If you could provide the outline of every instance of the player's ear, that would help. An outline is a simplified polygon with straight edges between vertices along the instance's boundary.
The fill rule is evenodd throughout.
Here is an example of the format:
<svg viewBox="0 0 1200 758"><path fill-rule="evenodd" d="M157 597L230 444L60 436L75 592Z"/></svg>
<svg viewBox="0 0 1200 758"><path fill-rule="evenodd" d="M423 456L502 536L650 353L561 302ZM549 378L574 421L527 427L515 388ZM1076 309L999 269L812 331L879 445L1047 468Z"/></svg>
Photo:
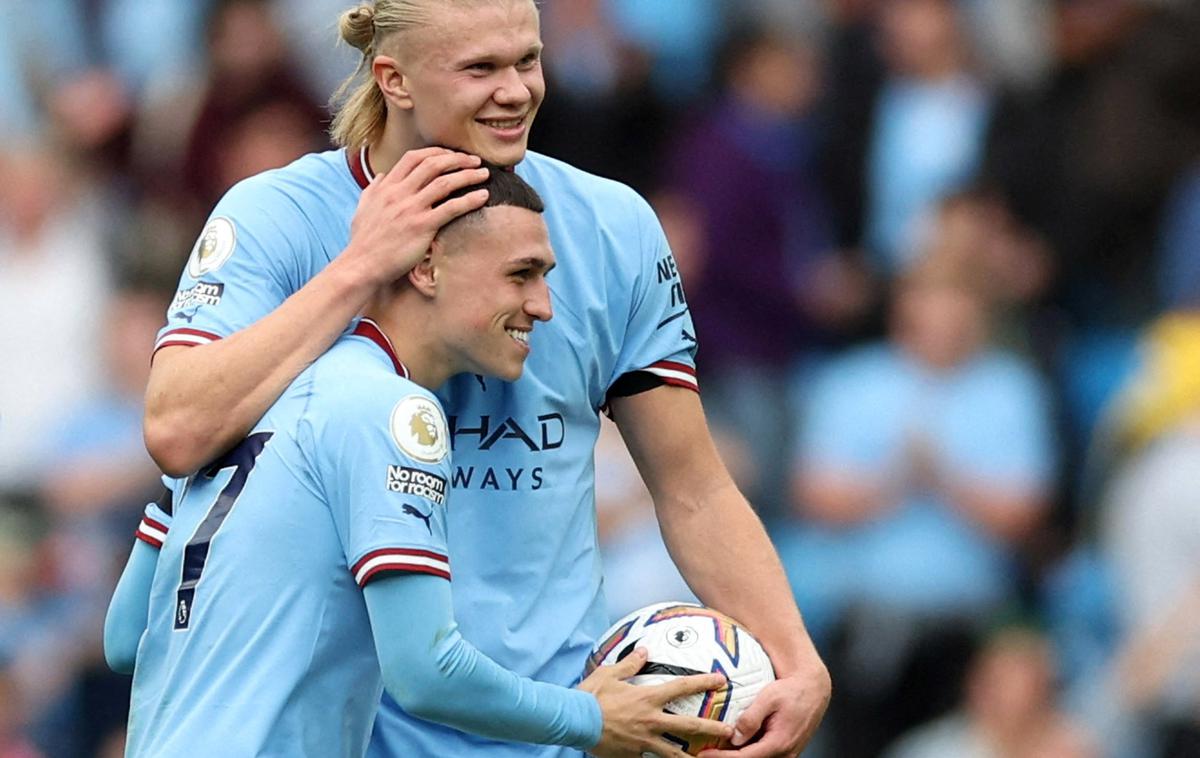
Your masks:
<svg viewBox="0 0 1200 758"><path fill-rule="evenodd" d="M437 269L433 261L433 246L422 259L407 275L409 282L414 289L427 297L433 297L436 291ZM435 238L434 246L438 244Z"/></svg>
<svg viewBox="0 0 1200 758"><path fill-rule="evenodd" d="M376 55L372 62L372 74L386 101L402 109L408 110L412 108L412 101L409 91L409 83L397 60L393 57L382 55Z"/></svg>

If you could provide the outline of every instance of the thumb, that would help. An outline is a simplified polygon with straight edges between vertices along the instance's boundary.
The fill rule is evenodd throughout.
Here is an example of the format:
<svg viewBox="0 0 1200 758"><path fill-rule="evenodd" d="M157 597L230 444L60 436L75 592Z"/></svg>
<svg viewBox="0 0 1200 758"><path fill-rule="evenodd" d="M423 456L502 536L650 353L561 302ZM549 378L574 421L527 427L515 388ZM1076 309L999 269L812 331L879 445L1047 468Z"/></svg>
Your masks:
<svg viewBox="0 0 1200 758"><path fill-rule="evenodd" d="M624 658L618 662L612 665L612 670L616 677L621 680L627 679L637 674L646 662L648 655L648 650L644 647L639 646Z"/></svg>
<svg viewBox="0 0 1200 758"><path fill-rule="evenodd" d="M758 733L762 726L763 722L771 710L763 697L757 697L751 704L737 719L731 740L733 747L741 747Z"/></svg>

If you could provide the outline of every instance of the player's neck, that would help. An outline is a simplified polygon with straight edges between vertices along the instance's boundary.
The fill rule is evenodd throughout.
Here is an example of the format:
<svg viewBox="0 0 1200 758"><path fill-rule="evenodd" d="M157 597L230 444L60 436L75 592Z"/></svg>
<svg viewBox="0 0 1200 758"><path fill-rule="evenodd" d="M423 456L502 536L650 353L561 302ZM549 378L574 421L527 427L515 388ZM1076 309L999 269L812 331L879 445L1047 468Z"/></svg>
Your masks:
<svg viewBox="0 0 1200 758"><path fill-rule="evenodd" d="M441 341L430 313L419 304L405 304L405 296L401 295L386 301L381 300L374 303L365 310L364 316L374 321L390 341L398 360L407 368L410 380L430 390L436 390L456 372Z"/></svg>
<svg viewBox="0 0 1200 758"><path fill-rule="evenodd" d="M406 152L424 146L409 118L389 116L385 122L382 136L368 146L371 171L376 174L386 173L397 163Z"/></svg>

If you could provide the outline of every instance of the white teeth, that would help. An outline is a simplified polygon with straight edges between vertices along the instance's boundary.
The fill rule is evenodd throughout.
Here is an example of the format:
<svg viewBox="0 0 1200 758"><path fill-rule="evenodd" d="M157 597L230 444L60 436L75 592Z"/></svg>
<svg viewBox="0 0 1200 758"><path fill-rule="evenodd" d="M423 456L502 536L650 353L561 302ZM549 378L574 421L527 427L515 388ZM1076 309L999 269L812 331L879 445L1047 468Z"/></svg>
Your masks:
<svg viewBox="0 0 1200 758"><path fill-rule="evenodd" d="M518 119L502 120L483 120L482 122L486 125L495 128L503 129L514 128L518 126L523 122L523 118L516 118Z"/></svg>
<svg viewBox="0 0 1200 758"><path fill-rule="evenodd" d="M512 329L505 329L506 333L515 340L527 346L529 342L529 332Z"/></svg>

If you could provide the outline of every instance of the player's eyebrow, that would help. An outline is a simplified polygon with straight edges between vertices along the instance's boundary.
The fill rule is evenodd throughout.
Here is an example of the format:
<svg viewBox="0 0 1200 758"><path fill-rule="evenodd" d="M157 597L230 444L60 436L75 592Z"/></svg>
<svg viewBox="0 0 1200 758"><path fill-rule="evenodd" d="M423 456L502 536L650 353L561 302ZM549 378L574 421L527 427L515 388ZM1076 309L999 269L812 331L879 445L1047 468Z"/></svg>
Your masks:
<svg viewBox="0 0 1200 758"><path fill-rule="evenodd" d="M511 261L511 265L526 267L540 270L544 273L548 273L556 267L557 263L549 261L546 258L538 256L528 256Z"/></svg>
<svg viewBox="0 0 1200 758"><path fill-rule="evenodd" d="M480 63L500 63L506 61L511 56L493 51L478 51L463 55L455 61L454 66L461 68ZM530 57L540 58L545 46L541 41L532 44L527 48L511 57L514 61L520 61Z"/></svg>

